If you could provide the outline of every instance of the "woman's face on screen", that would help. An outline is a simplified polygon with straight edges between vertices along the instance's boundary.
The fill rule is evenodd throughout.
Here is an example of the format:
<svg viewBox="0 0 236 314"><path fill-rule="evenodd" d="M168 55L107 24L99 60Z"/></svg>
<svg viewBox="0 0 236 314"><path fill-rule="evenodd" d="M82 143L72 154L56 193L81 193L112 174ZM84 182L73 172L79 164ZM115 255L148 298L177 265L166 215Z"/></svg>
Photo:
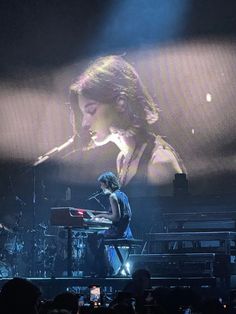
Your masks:
<svg viewBox="0 0 236 314"><path fill-rule="evenodd" d="M110 129L114 123L117 119L118 113L112 105L106 104L101 103L91 99L85 97L79 94L79 106L82 113L82 127L88 129L91 135L92 140L94 141L95 145L100 146L104 145L109 142L110 142L112 134L111 135Z"/></svg>

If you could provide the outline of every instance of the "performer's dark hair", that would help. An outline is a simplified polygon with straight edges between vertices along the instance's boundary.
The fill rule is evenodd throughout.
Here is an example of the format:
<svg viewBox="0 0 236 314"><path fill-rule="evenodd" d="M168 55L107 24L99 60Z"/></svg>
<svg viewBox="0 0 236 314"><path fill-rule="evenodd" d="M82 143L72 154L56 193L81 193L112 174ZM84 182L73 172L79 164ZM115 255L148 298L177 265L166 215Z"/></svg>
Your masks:
<svg viewBox="0 0 236 314"><path fill-rule="evenodd" d="M140 78L133 66L120 56L113 55L97 58L75 81L70 87L70 92L77 103L78 101L78 95L82 95L88 98L110 105L117 105L117 99L124 96L127 100L129 105L129 112L133 126L134 127L148 129L148 125L154 124L158 119L159 109Z"/></svg>
<svg viewBox="0 0 236 314"><path fill-rule="evenodd" d="M119 180L115 174L111 172L104 172L99 176L97 180L106 184L108 188L109 188L113 191L114 191L120 188L120 185Z"/></svg>

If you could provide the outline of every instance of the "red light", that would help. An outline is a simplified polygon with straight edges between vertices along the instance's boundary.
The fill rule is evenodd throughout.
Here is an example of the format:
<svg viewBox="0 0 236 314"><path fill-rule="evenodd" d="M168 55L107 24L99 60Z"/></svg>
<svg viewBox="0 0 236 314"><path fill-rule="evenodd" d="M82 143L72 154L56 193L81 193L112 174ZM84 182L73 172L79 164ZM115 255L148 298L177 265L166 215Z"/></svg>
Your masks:
<svg viewBox="0 0 236 314"><path fill-rule="evenodd" d="M80 214L78 215L83 216L84 212L82 210L78 209L77 210L77 214Z"/></svg>

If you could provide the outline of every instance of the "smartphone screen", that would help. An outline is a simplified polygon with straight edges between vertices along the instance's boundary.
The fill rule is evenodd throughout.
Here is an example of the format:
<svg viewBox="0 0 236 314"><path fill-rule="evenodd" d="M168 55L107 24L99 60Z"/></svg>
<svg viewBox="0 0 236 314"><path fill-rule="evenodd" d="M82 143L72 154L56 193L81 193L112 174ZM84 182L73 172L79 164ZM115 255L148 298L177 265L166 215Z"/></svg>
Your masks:
<svg viewBox="0 0 236 314"><path fill-rule="evenodd" d="M95 306L100 306L101 304L101 290L100 286L99 286L94 285L89 287L90 291L90 303Z"/></svg>

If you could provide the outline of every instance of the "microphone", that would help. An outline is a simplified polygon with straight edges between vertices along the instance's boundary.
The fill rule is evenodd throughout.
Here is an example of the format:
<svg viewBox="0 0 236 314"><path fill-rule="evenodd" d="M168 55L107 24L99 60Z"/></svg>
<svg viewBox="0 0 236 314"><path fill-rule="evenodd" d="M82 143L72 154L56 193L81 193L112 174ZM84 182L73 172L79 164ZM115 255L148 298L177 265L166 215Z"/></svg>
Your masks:
<svg viewBox="0 0 236 314"><path fill-rule="evenodd" d="M65 142L61 145L60 146L56 146L46 153L38 157L36 161L33 164L33 166L37 166L50 158L56 154L64 150L71 145L74 144L74 146L77 146L78 136L79 138L78 134L75 134L71 137ZM78 150L76 149L72 150L74 151Z"/></svg>
<svg viewBox="0 0 236 314"><path fill-rule="evenodd" d="M97 191L90 196L89 196L88 200L91 200L95 198L100 195L104 194L103 190L101 189Z"/></svg>

